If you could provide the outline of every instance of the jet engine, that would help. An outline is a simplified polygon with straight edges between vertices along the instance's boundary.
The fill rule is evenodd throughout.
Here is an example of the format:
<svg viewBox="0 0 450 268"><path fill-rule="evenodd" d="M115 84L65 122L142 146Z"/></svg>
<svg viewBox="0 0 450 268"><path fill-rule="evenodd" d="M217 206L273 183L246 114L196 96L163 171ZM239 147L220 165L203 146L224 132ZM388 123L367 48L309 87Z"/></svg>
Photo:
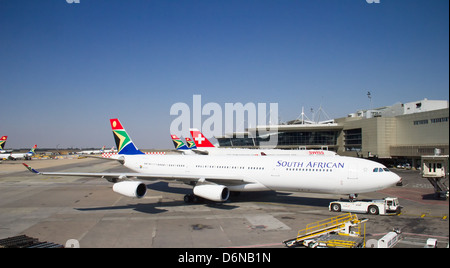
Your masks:
<svg viewBox="0 0 450 268"><path fill-rule="evenodd" d="M193 191L194 195L213 201L218 202L222 202L226 201L229 197L230 192L229 191L227 187L222 185L201 185L193 187Z"/></svg>
<svg viewBox="0 0 450 268"><path fill-rule="evenodd" d="M116 183L113 186L113 191L128 197L138 198L142 198L146 193L147 189L146 185L142 182L138 181L124 181Z"/></svg>

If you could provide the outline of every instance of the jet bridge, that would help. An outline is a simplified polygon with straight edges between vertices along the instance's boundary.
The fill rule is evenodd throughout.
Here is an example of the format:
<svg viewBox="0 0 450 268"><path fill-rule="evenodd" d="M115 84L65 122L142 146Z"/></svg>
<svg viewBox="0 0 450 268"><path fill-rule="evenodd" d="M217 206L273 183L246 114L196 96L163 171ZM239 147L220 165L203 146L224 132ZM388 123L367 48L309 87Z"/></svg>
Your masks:
<svg viewBox="0 0 450 268"><path fill-rule="evenodd" d="M434 187L436 197L442 199L449 199L449 187L445 183L446 180L448 184L448 175L449 159L449 155L441 155L435 152L435 155L421 156L421 173L422 177L427 179Z"/></svg>

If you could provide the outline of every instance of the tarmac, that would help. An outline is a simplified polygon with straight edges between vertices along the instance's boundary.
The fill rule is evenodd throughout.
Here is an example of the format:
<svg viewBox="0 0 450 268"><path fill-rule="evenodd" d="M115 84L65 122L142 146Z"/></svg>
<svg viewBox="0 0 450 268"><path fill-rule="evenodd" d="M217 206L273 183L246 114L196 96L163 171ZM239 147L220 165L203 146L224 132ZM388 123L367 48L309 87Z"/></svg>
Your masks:
<svg viewBox="0 0 450 268"><path fill-rule="evenodd" d="M20 235L25 235L47 241L69 246L74 242L83 248L121 248L125 247L164 248L286 248L282 241L296 237L298 230L305 228L307 224L339 215L328 210L329 202L346 196L305 193L271 192L242 193L238 196L232 196L228 202L221 204L216 203L186 204L183 200L184 195L192 192L193 187L175 182L149 181L147 195L141 199L132 199L112 192L112 183L102 179L78 177L56 177L35 175L27 171L20 161L3 161L0 165L0 239ZM437 238L439 248L449 247L449 200L434 200L434 190L427 180L421 178L418 171L392 169L403 178L403 186L397 186L372 193L360 194L358 199L379 199L389 196L398 196L403 209L401 214L392 216L357 214L361 218L369 218L366 227L366 239L378 239L395 228L402 230L402 239L395 247L424 247L427 238ZM24 161L37 170L69 172L108 172L127 170L117 162L86 158L82 159L33 160Z"/></svg>

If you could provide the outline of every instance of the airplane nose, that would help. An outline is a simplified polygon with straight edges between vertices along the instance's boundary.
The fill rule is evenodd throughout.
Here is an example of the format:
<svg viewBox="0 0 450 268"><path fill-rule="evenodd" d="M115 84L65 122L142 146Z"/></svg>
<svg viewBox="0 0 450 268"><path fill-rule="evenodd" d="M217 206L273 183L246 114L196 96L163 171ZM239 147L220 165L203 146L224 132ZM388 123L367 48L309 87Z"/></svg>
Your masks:
<svg viewBox="0 0 450 268"><path fill-rule="evenodd" d="M396 174L392 174L395 176L393 176L389 179L390 183L391 186L400 184L401 182L402 184L402 178Z"/></svg>

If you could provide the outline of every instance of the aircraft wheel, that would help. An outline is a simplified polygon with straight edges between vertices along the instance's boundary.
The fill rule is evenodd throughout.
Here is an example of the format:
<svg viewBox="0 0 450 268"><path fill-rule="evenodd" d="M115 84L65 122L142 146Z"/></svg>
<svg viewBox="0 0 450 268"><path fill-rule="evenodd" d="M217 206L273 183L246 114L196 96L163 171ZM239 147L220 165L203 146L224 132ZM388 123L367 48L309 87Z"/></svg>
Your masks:
<svg viewBox="0 0 450 268"><path fill-rule="evenodd" d="M193 201L193 195L191 194L186 194L184 197L184 202L187 203L192 203Z"/></svg>
<svg viewBox="0 0 450 268"><path fill-rule="evenodd" d="M368 211L369 214L374 215L378 215L379 211L377 206L369 206Z"/></svg>
<svg viewBox="0 0 450 268"><path fill-rule="evenodd" d="M193 194L186 194L184 197L185 204L186 203L199 203L203 201L203 199Z"/></svg>
<svg viewBox="0 0 450 268"><path fill-rule="evenodd" d="M335 212L339 212L341 211L341 207L340 204L335 203L331 205L331 210Z"/></svg>

